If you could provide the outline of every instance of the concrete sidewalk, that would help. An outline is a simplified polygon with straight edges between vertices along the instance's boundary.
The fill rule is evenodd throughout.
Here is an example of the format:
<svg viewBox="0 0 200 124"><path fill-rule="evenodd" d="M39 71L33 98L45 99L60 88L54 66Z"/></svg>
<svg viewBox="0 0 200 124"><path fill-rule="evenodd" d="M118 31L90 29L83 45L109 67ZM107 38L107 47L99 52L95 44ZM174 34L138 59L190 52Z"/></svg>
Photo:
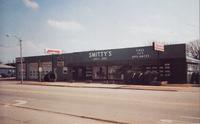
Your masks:
<svg viewBox="0 0 200 124"><path fill-rule="evenodd" d="M176 91L193 92L200 92L200 87L192 87L192 85L186 84L171 84L163 86L156 86L138 85L133 85L115 84L109 84L93 82L94 83L78 82L45 82L29 81L25 81L24 80L23 85L31 85L44 86L48 86L65 87L83 88L96 88L113 89L119 89L136 90L145 90L162 91L172 91L176 92ZM0 84L8 84L12 83L16 84L20 84L20 81L11 80L9 81L1 81L0 79Z"/></svg>

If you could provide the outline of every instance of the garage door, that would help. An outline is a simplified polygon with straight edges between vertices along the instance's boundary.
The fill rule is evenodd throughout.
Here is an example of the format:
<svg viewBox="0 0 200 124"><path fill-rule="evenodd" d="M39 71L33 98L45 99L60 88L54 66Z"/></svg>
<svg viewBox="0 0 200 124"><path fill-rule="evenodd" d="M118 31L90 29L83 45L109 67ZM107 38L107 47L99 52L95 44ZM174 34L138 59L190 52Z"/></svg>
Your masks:
<svg viewBox="0 0 200 124"><path fill-rule="evenodd" d="M32 80L37 80L38 78L38 63L31 63L29 64L28 65L28 78Z"/></svg>
<svg viewBox="0 0 200 124"><path fill-rule="evenodd" d="M48 73L52 71L52 63L50 62L43 62L41 63L42 71L41 78L44 79L44 76Z"/></svg>

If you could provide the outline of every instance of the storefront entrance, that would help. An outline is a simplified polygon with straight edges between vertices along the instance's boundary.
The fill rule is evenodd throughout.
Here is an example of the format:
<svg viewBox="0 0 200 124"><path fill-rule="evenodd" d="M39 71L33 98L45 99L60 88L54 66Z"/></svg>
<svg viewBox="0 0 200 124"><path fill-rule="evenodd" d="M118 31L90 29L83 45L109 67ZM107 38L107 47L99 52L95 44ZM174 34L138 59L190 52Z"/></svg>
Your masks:
<svg viewBox="0 0 200 124"><path fill-rule="evenodd" d="M82 67L73 67L72 70L72 76L73 80L77 81L81 81L86 80L86 75L85 77L86 73L86 67L80 66Z"/></svg>

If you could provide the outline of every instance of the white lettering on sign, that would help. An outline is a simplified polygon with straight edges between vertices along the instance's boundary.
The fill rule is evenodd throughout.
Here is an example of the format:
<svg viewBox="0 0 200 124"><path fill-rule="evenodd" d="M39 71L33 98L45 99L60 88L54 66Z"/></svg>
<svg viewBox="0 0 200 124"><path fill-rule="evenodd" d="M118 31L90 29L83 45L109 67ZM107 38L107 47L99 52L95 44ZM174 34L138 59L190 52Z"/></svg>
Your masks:
<svg viewBox="0 0 200 124"><path fill-rule="evenodd" d="M137 55L141 55L144 54L144 49L142 48L140 49L136 49L136 53Z"/></svg>
<svg viewBox="0 0 200 124"><path fill-rule="evenodd" d="M90 52L89 54L89 58L104 58L105 60L105 57L108 57L112 56L112 51L99 51L95 52Z"/></svg>
<svg viewBox="0 0 200 124"><path fill-rule="evenodd" d="M133 54L132 59L137 58L149 58L151 56L147 54L145 55L134 55Z"/></svg>
<svg viewBox="0 0 200 124"><path fill-rule="evenodd" d="M144 48L139 48L137 49L136 50L136 55L134 55L133 54L132 59L139 58L150 58L150 55L149 54L145 54L145 52Z"/></svg>

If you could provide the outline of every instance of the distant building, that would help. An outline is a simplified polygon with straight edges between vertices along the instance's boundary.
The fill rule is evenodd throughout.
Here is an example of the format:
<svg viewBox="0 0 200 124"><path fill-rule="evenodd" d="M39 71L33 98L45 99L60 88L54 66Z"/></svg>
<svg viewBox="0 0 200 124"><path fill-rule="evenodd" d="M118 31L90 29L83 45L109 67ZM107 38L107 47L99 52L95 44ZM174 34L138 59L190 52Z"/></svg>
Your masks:
<svg viewBox="0 0 200 124"><path fill-rule="evenodd" d="M10 66L2 64L0 64L0 76L3 77L11 77L15 76L15 67L14 66Z"/></svg>
<svg viewBox="0 0 200 124"><path fill-rule="evenodd" d="M31 80L39 80L39 76L43 80L46 74L53 70L56 74L57 80L60 81L68 81L72 80L77 81L85 81L89 80L100 81L107 81L124 83L129 82L133 84L139 82L141 77L145 74L149 72L159 72L159 80L163 80L172 83L185 83L190 81L191 76L193 72L199 71L199 67L200 61L195 59L190 58L186 56L186 44L175 44L173 45L165 45L165 51L159 54L159 62L158 59L158 55L156 51L154 51L152 46L129 48L116 49L100 50L80 52L62 54L58 55L50 55L27 57L23 57L23 74L24 79ZM20 59L16 58L16 68L17 79L21 79ZM41 73L38 73L40 69Z"/></svg>

